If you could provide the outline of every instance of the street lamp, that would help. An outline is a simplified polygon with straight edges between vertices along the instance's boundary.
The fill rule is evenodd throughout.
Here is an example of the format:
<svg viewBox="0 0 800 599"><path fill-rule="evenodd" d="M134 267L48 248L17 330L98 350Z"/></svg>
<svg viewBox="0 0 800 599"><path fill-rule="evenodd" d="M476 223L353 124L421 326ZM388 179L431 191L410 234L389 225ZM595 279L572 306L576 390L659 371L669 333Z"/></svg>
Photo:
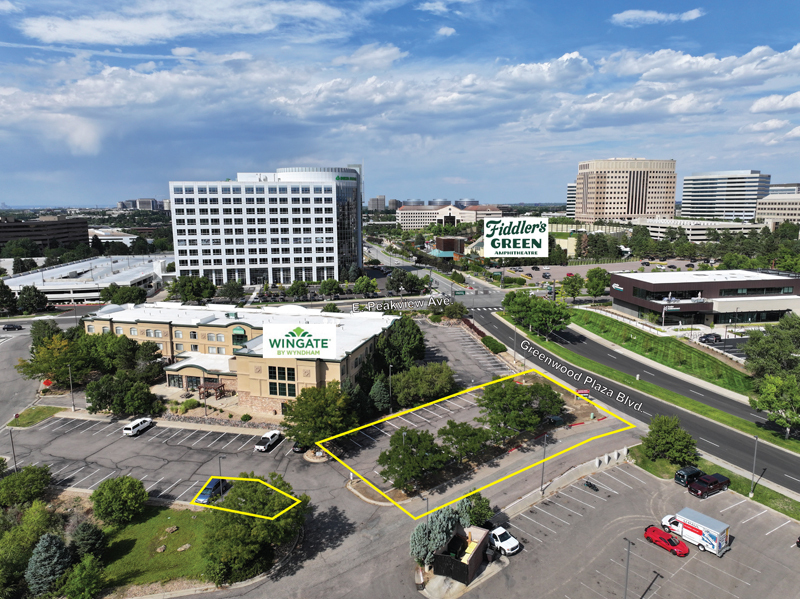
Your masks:
<svg viewBox="0 0 800 599"><path fill-rule="evenodd" d="M75 409L73 390L73 387L71 371L71 364L68 364L69 371L70 385L70 394L72 405L72 410L74 413Z"/></svg>
<svg viewBox="0 0 800 599"><path fill-rule="evenodd" d="M219 473L221 481L221 499L225 500L224 499L224 480L222 480L221 460L226 458L227 456L223 455L219 455L218 458L219 469Z"/></svg>
<svg viewBox="0 0 800 599"><path fill-rule="evenodd" d="M389 381L390 403L390 413L393 413L392 392L391 384L392 370L392 366L390 363L389 368Z"/></svg>
<svg viewBox="0 0 800 599"><path fill-rule="evenodd" d="M544 455L542 465L541 485L540 490L541 494L543 495L544 483L544 472L546 456L547 434L545 431L543 448L544 450Z"/></svg>
<svg viewBox="0 0 800 599"><path fill-rule="evenodd" d="M751 488L749 493L749 497L752 498L754 494L754 479L756 463L756 459L758 443L758 436L754 436L755 440L754 456L753 463L753 467L751 481Z"/></svg>
<svg viewBox="0 0 800 599"><path fill-rule="evenodd" d="M625 584L624 591L624 595L623 599L627 599L628 578L630 558L630 549L631 545L635 545L636 544L626 538L623 538L627 543L627 550L626 569Z"/></svg>

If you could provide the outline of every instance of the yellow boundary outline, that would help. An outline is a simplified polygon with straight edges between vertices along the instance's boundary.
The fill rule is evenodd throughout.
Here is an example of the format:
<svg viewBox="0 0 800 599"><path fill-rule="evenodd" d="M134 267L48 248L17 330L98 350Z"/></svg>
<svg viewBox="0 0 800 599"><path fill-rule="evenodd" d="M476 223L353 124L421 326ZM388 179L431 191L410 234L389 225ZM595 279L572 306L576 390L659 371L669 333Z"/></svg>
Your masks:
<svg viewBox="0 0 800 599"><path fill-rule="evenodd" d="M230 477L211 476L190 502L190 504L206 508L212 509L269 520L274 520L298 505L301 500L271 485L260 479L254 478ZM211 505L196 503L196 500L209 483L214 479L251 482L257 482L262 484L294 501L292 504L274 516L270 517Z"/></svg>
<svg viewBox="0 0 800 599"><path fill-rule="evenodd" d="M425 404L400 412L322 440L316 443L321 449L391 503L415 521L443 508L490 487L511 478L547 461L564 454L591 441L623 432L637 427L623 418L614 414L607 409L560 383L537 369L532 368L527 370L476 386ZM453 500L419 515L415 516L379 489L364 476L360 474L337 457L322 444L375 425L458 396L493 384L518 377L531 372L538 374L578 397L588 402L603 412L627 425L621 429L600 434L585 440L535 463L529 465Z"/></svg>

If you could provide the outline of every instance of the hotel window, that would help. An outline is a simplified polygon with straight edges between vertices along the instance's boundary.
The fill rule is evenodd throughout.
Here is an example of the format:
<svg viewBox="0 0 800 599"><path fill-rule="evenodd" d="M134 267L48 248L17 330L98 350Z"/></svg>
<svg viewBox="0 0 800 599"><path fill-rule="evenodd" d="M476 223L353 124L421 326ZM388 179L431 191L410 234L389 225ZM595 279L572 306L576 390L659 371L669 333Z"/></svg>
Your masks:
<svg viewBox="0 0 800 599"><path fill-rule="evenodd" d="M162 338L163 336L163 332L160 330L155 330L155 337L158 338Z"/></svg>
<svg viewBox="0 0 800 599"><path fill-rule="evenodd" d="M182 331L178 330L174 331L174 337L177 338L183 338L183 334Z"/></svg>
<svg viewBox="0 0 800 599"><path fill-rule="evenodd" d="M149 329L147 329L146 332L146 337L153 337L153 331Z"/></svg>
<svg viewBox="0 0 800 599"><path fill-rule="evenodd" d="M190 339L197 339L197 331L190 331Z"/></svg>
<svg viewBox="0 0 800 599"><path fill-rule="evenodd" d="M95 327L92 325L88 325L87 327L87 331L90 333L94 333L95 331Z"/></svg>
<svg viewBox="0 0 800 599"><path fill-rule="evenodd" d="M190 345L190 351L198 352L198 345L196 345L192 344L194 345Z"/></svg>
<svg viewBox="0 0 800 599"><path fill-rule="evenodd" d="M157 347L159 351L163 351L163 343L156 343Z"/></svg>
<svg viewBox="0 0 800 599"><path fill-rule="evenodd" d="M102 333L104 334L110 332L110 331L109 327L104 326L103 328L102 326Z"/></svg>
<svg viewBox="0 0 800 599"><path fill-rule="evenodd" d="M129 329L129 334L132 336L136 336L138 335L138 331L137 328L133 328L133 327Z"/></svg>
<svg viewBox="0 0 800 599"><path fill-rule="evenodd" d="M208 353L211 354L216 354L217 352L217 348L215 347L208 347Z"/></svg>
<svg viewBox="0 0 800 599"><path fill-rule="evenodd" d="M224 342L224 334L217 334L216 337L216 341L219 342Z"/></svg>
<svg viewBox="0 0 800 599"><path fill-rule="evenodd" d="M184 346L181 344L176 343L175 346L175 350L178 351L183 351Z"/></svg>
<svg viewBox="0 0 800 599"><path fill-rule="evenodd" d="M123 333L123 328L121 327L116 327L115 330L115 334L120 335L124 334Z"/></svg>

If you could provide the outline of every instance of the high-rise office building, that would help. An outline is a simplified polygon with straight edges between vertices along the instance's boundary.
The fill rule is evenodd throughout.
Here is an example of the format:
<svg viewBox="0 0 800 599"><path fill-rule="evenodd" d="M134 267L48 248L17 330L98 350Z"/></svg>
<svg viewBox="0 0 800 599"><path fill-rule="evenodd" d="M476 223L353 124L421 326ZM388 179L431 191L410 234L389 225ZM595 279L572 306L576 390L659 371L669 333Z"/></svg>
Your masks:
<svg viewBox="0 0 800 599"><path fill-rule="evenodd" d="M319 281L329 278L338 278L353 265L362 268L361 219L361 175L358 169L335 167L278 168L275 173L238 173L236 181L170 181L172 227L178 276L207 276L217 285L233 279L248 285L267 284L291 284L294 280Z"/></svg>
<svg viewBox="0 0 800 599"><path fill-rule="evenodd" d="M576 182L575 217L578 221L593 222L598 219L629 219L638 216L672 216L674 212L676 179L675 168L675 160L650 160L642 158L612 158L604 160L593 160L579 163L579 170Z"/></svg>
<svg viewBox="0 0 800 599"><path fill-rule="evenodd" d="M739 170L737 171L724 171L698 172L684 178L681 214L682 218L713 218L727 220L741 219L748 220L755 218L758 201L770 193L770 175L764 174L757 170Z"/></svg>
<svg viewBox="0 0 800 599"><path fill-rule="evenodd" d="M402 203L404 202L394 199L390 199L388 202L388 210L391 211L395 211L404 204Z"/></svg>
<svg viewBox="0 0 800 599"><path fill-rule="evenodd" d="M566 216L574 219L575 215L576 183L568 183L567 186L566 212Z"/></svg>
<svg viewBox="0 0 800 599"><path fill-rule="evenodd" d="M370 198L368 201L368 209L370 212L377 211L385 211L386 207L385 195L380 195L374 198Z"/></svg>

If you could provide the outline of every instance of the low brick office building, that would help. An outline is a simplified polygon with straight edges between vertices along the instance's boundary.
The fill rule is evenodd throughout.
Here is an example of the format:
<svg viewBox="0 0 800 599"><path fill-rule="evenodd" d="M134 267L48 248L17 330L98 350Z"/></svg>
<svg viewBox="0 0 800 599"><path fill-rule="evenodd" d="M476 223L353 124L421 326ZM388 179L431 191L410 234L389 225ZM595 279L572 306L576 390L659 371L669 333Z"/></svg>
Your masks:
<svg viewBox="0 0 800 599"><path fill-rule="evenodd" d="M168 385L185 389L196 389L201 383L218 382L225 384L226 391L237 391L240 405L256 413L281 414L283 404L297 396L303 388L323 386L334 380L352 379L374 351L376 341L399 317L374 312L346 313L326 313L296 305L256 308L236 308L232 306L185 306L172 302L134 305L108 305L85 318L84 325L88 334L116 333L136 340L156 342L168 364L165 368Z"/></svg>

